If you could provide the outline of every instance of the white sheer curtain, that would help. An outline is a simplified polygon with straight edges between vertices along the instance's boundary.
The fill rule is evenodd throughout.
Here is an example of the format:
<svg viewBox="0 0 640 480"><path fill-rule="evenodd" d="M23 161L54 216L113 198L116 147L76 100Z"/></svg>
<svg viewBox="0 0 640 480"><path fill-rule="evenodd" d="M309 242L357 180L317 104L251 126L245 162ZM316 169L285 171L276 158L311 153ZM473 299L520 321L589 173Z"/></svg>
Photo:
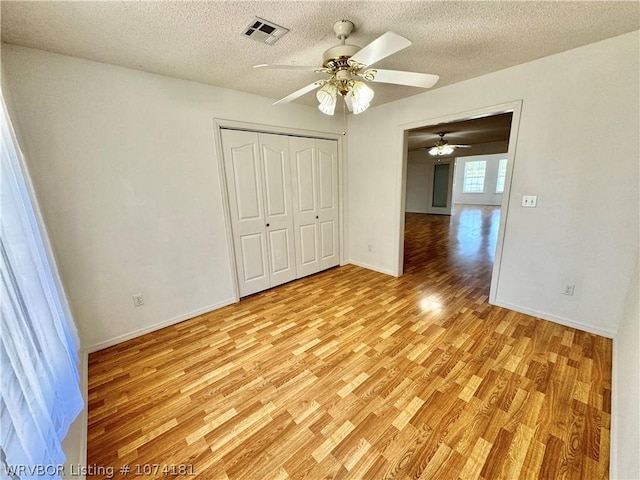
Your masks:
<svg viewBox="0 0 640 480"><path fill-rule="evenodd" d="M31 195L23 157L18 147L3 98L2 100L0 197L0 262L1 272L0 375L1 389L0 412L1 469L3 474L20 473L20 477L59 478L55 467L64 463L65 457L61 444L71 424L83 407L83 400L79 386L77 343L75 328L63 295L59 290L45 246L44 235L39 226L39 213Z"/></svg>

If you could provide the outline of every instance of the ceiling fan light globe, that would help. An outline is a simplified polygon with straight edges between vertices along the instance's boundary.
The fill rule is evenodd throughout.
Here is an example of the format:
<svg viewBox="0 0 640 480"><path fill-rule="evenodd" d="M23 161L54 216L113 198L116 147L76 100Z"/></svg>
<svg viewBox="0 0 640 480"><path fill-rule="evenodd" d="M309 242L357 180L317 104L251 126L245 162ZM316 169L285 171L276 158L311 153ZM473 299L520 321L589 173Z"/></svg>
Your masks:
<svg viewBox="0 0 640 480"><path fill-rule="evenodd" d="M428 150L428 153L433 156L440 156L449 155L454 152L454 147L447 145L438 145L433 147Z"/></svg>
<svg viewBox="0 0 640 480"><path fill-rule="evenodd" d="M355 114L359 114L365 111L369 108L370 104L358 104L354 103L353 106L353 113Z"/></svg>
<svg viewBox="0 0 640 480"><path fill-rule="evenodd" d="M352 104L353 108L353 113L358 114L364 112L370 105L370 103L374 96L374 91L361 81L355 81L351 87L348 95L351 95Z"/></svg>
<svg viewBox="0 0 640 480"><path fill-rule="evenodd" d="M336 103L337 91L337 87L331 83L327 83L317 92L316 96L319 102L318 109L323 113L327 115L333 115L335 111Z"/></svg>
<svg viewBox="0 0 640 480"><path fill-rule="evenodd" d="M326 102L321 103L318 105L318 109L324 114L329 115L334 115L336 103L335 99L332 101L330 100Z"/></svg>
<svg viewBox="0 0 640 480"><path fill-rule="evenodd" d="M351 91L356 101L362 103L370 103L374 96L374 91L364 83L360 81L355 81L351 87Z"/></svg>

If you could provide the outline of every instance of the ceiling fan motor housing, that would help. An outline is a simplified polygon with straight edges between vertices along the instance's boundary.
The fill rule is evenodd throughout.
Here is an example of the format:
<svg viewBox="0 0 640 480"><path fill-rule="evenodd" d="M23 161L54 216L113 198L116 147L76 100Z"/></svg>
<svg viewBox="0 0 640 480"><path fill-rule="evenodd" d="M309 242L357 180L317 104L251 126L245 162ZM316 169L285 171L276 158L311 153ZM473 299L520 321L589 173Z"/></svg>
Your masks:
<svg viewBox="0 0 640 480"><path fill-rule="evenodd" d="M346 69L348 67L347 60L352 56L356 54L361 48L361 47L355 45L347 44L343 44L332 47L325 51L323 55L323 67L327 68L331 68L331 64L333 63L337 64L344 63Z"/></svg>
<svg viewBox="0 0 640 480"><path fill-rule="evenodd" d="M323 53L323 67L334 71L345 70L349 68L347 60L361 49L359 46L344 43L345 41L350 35L354 28L354 24L348 20L340 20L334 24L333 28L337 37L341 42L341 44L330 48Z"/></svg>

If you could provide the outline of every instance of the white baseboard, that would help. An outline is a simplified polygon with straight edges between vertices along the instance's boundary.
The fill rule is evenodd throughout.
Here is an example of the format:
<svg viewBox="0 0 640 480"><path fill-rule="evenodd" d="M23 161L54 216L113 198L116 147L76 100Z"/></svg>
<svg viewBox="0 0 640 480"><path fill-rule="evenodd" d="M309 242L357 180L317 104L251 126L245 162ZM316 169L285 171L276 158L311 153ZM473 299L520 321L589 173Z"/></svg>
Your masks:
<svg viewBox="0 0 640 480"><path fill-rule="evenodd" d="M87 347L87 352L92 353L97 351L123 342L151 332L170 326L195 317L221 308L237 302L237 299L231 298L195 311L189 312L167 320L125 334L91 345Z"/></svg>
<svg viewBox="0 0 640 480"><path fill-rule="evenodd" d="M575 321L562 317L550 314L546 312L541 312L524 307L499 301L496 301L492 303L497 306L553 322L565 326L602 336L608 338L613 339L615 335L614 331L601 328Z"/></svg>
<svg viewBox="0 0 640 480"><path fill-rule="evenodd" d="M380 273L396 277L399 276L392 272L393 271L383 269L379 267L367 264L363 262L354 261L349 259L348 263Z"/></svg>
<svg viewBox="0 0 640 480"><path fill-rule="evenodd" d="M88 354L87 350L82 348L78 353L80 362L79 366L80 388L83 397L84 407L76 419L70 427L67 436L63 442L63 449L66 457L63 479L86 480L86 475L82 474L81 468L87 464L87 440L88 418Z"/></svg>

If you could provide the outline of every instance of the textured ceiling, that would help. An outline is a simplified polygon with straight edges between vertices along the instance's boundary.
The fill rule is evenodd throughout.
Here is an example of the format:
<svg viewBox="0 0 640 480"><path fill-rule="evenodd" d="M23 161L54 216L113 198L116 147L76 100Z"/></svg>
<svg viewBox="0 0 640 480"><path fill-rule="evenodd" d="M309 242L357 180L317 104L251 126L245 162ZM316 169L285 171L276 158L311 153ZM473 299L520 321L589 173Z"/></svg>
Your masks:
<svg viewBox="0 0 640 480"><path fill-rule="evenodd" d="M507 152L511 126L512 113L505 113L495 115L417 128L409 131L408 138L408 151L423 150L434 145L439 138L439 133L445 133L444 139L451 144L471 145L471 148L457 149L452 156L465 156L496 153L502 153Z"/></svg>
<svg viewBox="0 0 640 480"><path fill-rule="evenodd" d="M349 42L363 46L390 29L412 41L412 46L376 64L380 68L433 73L441 76L436 88L631 31L640 29L640 6L639 2L510 1L364 1L279 1L138 2L134 1L35 2L1 1L2 40L6 42L191 80L278 99L322 77L314 72L253 70L252 65L263 63L320 66L323 51L337 43L332 30L333 22L349 18L356 26ZM289 33L273 46L258 43L242 35L242 30L256 15L290 29ZM420 93L419 88L376 84L373 106ZM305 95L300 102L316 105L314 95Z"/></svg>

